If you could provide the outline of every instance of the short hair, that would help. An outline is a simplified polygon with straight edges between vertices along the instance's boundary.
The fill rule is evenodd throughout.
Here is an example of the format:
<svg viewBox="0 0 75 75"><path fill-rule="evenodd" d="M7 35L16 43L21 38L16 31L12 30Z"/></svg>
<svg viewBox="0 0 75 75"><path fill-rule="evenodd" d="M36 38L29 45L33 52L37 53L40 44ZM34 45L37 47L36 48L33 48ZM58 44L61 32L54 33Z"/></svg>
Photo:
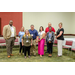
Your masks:
<svg viewBox="0 0 75 75"><path fill-rule="evenodd" d="M49 21L48 25L50 23L52 25Z"/></svg>
<svg viewBox="0 0 75 75"><path fill-rule="evenodd" d="M14 21L10 20L9 23Z"/></svg>
<svg viewBox="0 0 75 75"><path fill-rule="evenodd" d="M40 25L39 32L41 31L40 28L42 27L42 31L44 31L44 29L42 25L41 27Z"/></svg>
<svg viewBox="0 0 75 75"><path fill-rule="evenodd" d="M34 27L33 23L30 27L33 26Z"/></svg>
<svg viewBox="0 0 75 75"><path fill-rule="evenodd" d="M62 22L58 23L62 25Z"/></svg>

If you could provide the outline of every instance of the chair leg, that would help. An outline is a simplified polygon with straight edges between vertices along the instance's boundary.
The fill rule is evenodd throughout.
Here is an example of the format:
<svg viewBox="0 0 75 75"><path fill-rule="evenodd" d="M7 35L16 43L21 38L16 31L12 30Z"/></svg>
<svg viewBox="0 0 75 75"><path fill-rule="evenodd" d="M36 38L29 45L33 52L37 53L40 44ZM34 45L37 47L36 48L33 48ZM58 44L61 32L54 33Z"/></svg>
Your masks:
<svg viewBox="0 0 75 75"><path fill-rule="evenodd" d="M66 55L69 55L69 47L68 50L68 54Z"/></svg>
<svg viewBox="0 0 75 75"><path fill-rule="evenodd" d="M71 50L71 55L73 55L72 48Z"/></svg>

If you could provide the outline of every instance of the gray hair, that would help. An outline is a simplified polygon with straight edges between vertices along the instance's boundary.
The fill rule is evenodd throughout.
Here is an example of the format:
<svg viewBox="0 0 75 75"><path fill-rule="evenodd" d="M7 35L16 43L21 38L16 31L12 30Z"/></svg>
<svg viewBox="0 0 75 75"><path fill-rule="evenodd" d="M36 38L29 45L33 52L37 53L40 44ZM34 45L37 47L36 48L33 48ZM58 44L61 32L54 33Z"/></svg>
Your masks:
<svg viewBox="0 0 75 75"><path fill-rule="evenodd" d="M34 27L33 23L30 27L33 26Z"/></svg>

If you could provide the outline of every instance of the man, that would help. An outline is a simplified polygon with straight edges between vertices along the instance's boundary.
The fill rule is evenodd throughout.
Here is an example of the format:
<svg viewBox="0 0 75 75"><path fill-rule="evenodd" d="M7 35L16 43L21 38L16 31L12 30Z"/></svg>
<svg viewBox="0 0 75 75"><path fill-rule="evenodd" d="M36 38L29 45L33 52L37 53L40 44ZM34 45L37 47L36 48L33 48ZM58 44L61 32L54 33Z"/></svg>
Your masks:
<svg viewBox="0 0 75 75"><path fill-rule="evenodd" d="M46 35L48 31L49 33L49 27L51 27L53 32L55 33L55 29L53 28L51 23L49 21L48 26L45 30ZM48 44L47 46L47 52L44 53L48 53ZM47 43L47 40L46 41Z"/></svg>
<svg viewBox="0 0 75 75"><path fill-rule="evenodd" d="M38 41L38 34L37 30L34 29L34 25L31 25L31 29L29 31L33 39L32 45L30 50L30 54L31 56L33 52L35 57L36 55L36 44Z"/></svg>
<svg viewBox="0 0 75 75"><path fill-rule="evenodd" d="M14 47L14 42L16 38L16 29L13 25L13 21L11 20L10 20L8 25L5 25L3 28L3 36L6 41L6 45L7 53L8 58L10 58L10 56L13 56L12 51L13 45Z"/></svg>

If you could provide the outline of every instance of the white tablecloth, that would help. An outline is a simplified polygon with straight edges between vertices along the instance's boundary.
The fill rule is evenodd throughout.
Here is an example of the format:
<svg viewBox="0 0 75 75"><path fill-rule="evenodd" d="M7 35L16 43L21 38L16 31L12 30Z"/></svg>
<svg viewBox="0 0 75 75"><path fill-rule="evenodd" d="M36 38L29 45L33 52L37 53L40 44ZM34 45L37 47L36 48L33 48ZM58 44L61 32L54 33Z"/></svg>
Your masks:
<svg viewBox="0 0 75 75"><path fill-rule="evenodd" d="M67 39L68 42L69 41L73 41L72 48L75 48L75 38L64 38L63 45L63 46L67 46L65 44ZM67 47L69 47L68 45Z"/></svg>

